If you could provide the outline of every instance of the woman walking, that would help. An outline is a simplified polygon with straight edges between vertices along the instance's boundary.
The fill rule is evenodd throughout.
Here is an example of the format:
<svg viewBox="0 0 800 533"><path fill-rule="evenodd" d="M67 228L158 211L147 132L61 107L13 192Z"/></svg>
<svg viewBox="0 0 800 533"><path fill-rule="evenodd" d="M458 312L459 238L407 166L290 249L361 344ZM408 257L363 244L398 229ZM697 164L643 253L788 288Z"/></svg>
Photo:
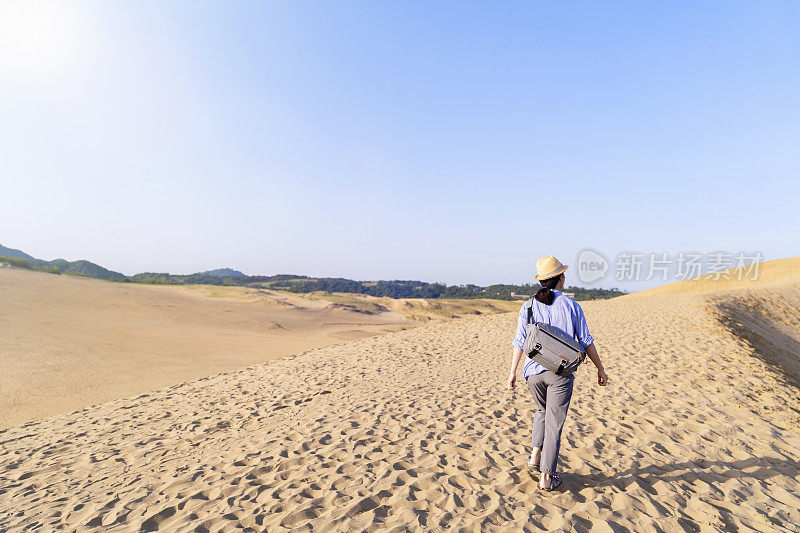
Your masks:
<svg viewBox="0 0 800 533"><path fill-rule="evenodd" d="M531 301L524 303L520 311L517 329L513 342L514 349L507 388L514 391L518 364L523 354L528 316L528 308L530 304L533 323L540 322L556 327L569 336L577 339L597 369L598 385L606 386L607 377L594 345L594 339L589 333L583 311L577 303L560 292L564 285L567 266L562 264L552 255L537 260L537 274L535 278L542 286ZM523 366L523 376L537 404L537 410L534 416L532 443L534 447L528 465L541 470L540 488L549 491L560 485L561 480L556 471L561 435L572 395L574 374L561 376L528 358Z"/></svg>

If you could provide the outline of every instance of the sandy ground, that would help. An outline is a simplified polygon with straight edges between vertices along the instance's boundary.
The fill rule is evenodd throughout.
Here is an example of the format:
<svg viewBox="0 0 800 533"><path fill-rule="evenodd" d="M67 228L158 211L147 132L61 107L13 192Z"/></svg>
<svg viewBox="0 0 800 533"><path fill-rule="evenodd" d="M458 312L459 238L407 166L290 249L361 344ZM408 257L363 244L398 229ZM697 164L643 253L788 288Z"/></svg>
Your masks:
<svg viewBox="0 0 800 533"><path fill-rule="evenodd" d="M310 349L418 326L428 321L441 321L473 315L508 311L518 303L493 300L436 300L375 298L363 295L322 293L302 294L237 287L207 286L154 286L116 283L0 267L0 428L7 427L183 382L241 368Z"/></svg>
<svg viewBox="0 0 800 533"><path fill-rule="evenodd" d="M194 379L244 367L313 348L351 340L414 325L397 312L369 315L332 308L328 302L290 295L233 288L197 286L152 286L116 283L0 267L0 427L5 427Z"/></svg>
<svg viewBox="0 0 800 533"><path fill-rule="evenodd" d="M777 358L796 359L797 325L784 298L798 298L800 286L792 275L769 283L715 289L693 285L582 305L611 379L608 388L598 388L590 365L580 369L562 441L560 468L565 482L555 493L542 493L526 465L534 403L526 389L511 393L504 388L516 315L510 314L467 318L316 349L267 363L0 431L0 529L40 528L214 531L260 530L485 529L607 531L797 531L800 520L800 394L790 375L771 364ZM780 267L800 268L797 259Z"/></svg>

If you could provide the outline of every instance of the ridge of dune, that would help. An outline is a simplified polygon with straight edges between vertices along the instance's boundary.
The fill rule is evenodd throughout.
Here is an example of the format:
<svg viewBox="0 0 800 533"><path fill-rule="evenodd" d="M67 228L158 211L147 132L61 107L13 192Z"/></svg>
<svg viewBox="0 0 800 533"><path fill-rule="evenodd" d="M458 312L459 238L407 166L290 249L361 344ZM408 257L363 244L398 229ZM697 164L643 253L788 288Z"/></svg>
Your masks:
<svg viewBox="0 0 800 533"><path fill-rule="evenodd" d="M795 284L773 285L759 289L744 289L706 293L705 298L710 310L717 320L728 332L747 344L756 356L768 363L781 372L793 386L800 388L800 283Z"/></svg>
<svg viewBox="0 0 800 533"><path fill-rule="evenodd" d="M754 351L759 346L735 333L736 324L721 325L719 314L735 303L727 295L686 293L582 303L610 378L609 387L598 388L590 367L580 368L561 446L562 489L552 493L539 492L535 476L526 467L534 405L523 386L513 394L504 389L516 313L467 318L316 349L290 357L0 431L0 529L55 528L154 531L281 530L386 530L497 529L605 531L793 530L800 521L800 392Z"/></svg>
<svg viewBox="0 0 800 533"><path fill-rule="evenodd" d="M657 297L661 295L694 293L700 295L712 316L731 334L749 346L753 353L779 371L795 386L800 386L800 293L800 257L771 260L759 264L758 279L747 279L744 271L739 275L741 269L733 268L723 271L718 280L708 275L672 283L626 295L620 298Z"/></svg>
<svg viewBox="0 0 800 533"><path fill-rule="evenodd" d="M719 272L719 279L714 279L717 275L704 275L689 279L682 280L621 296L618 298L632 298L672 294L678 294L738 289L754 289L777 284L800 283L800 257L795 257L759 262L758 279L746 279L747 268L731 268Z"/></svg>

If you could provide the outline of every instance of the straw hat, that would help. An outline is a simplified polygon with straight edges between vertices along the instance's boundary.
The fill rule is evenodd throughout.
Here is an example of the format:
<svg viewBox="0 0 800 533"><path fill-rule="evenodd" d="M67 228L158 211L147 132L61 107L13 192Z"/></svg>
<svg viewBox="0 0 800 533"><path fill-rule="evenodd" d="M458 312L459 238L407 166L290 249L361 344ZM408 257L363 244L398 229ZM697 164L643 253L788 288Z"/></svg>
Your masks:
<svg viewBox="0 0 800 533"><path fill-rule="evenodd" d="M536 264L537 272L534 278L539 281L541 281L555 277L561 274L567 270L568 266L563 264L553 256L547 256L538 259Z"/></svg>

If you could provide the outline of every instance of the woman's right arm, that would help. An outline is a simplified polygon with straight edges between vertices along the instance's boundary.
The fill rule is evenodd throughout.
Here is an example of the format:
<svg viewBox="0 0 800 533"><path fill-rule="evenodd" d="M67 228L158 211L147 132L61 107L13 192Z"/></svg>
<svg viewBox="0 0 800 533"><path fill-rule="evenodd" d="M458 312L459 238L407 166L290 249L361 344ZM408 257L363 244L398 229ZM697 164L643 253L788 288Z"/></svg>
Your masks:
<svg viewBox="0 0 800 533"><path fill-rule="evenodd" d="M524 345L526 337L527 311L524 303L518 315L518 323L516 333L512 343L514 350L511 363L511 368L507 384L509 390L515 390L516 372L517 368L522 356L522 349Z"/></svg>
<svg viewBox="0 0 800 533"><path fill-rule="evenodd" d="M598 384L604 387L607 383L607 379L608 379L603 366L601 362L595 346L593 342L585 348L585 351L588 357L589 357L596 367L598 372Z"/></svg>

